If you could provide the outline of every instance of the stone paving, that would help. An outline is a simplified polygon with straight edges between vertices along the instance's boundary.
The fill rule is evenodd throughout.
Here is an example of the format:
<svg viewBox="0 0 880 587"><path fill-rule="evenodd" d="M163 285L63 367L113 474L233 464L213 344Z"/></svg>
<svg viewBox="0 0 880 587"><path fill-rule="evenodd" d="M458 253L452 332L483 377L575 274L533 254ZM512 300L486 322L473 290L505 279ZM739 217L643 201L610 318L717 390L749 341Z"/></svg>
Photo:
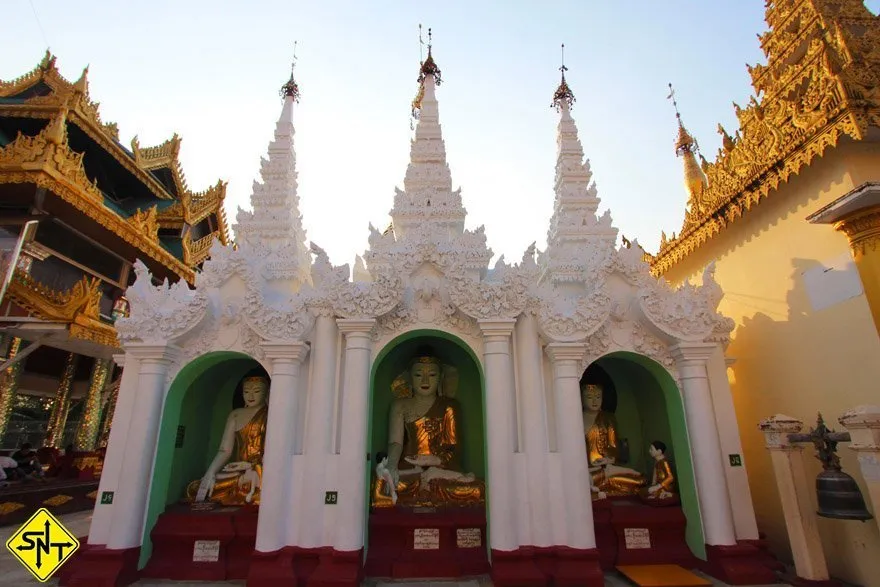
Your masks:
<svg viewBox="0 0 880 587"><path fill-rule="evenodd" d="M21 586L58 585L58 580L51 580L46 583L39 583L5 548L5 542L17 530L18 526L0 527L0 538L3 546L0 555L0 586ZM363 587L491 587L491 582L488 577L479 577L461 581L439 581L435 580L413 581L396 581L366 580ZM207 582L183 582L144 580L133 584L137 587L155 587L172 585L179 587L245 586L245 581ZM60 516L61 523L77 536L87 535L91 518L91 511ZM632 583L615 573L606 575L605 583L606 587L632 587ZM713 580L713 587L729 587L724 583ZM775 587L787 587L778 583Z"/></svg>

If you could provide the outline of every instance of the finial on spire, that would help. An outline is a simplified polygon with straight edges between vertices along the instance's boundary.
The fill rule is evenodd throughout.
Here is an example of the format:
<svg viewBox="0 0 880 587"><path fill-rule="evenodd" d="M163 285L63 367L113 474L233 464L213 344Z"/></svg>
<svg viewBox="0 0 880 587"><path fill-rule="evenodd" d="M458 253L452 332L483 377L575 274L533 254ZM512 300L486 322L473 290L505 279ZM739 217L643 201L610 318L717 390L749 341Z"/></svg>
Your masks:
<svg viewBox="0 0 880 587"><path fill-rule="evenodd" d="M294 75L295 67L297 58L296 53L297 41L295 41L294 46L293 55L291 63L291 72L290 79L281 87L280 94L281 98L291 97L295 102L299 102L300 94L298 85L295 80Z"/></svg>
<svg viewBox="0 0 880 587"><path fill-rule="evenodd" d="M564 42L561 46L561 65L559 69L561 72L561 81L554 94L551 106L556 108L559 111L563 103L567 104L568 108L571 108L576 100L572 91L567 84L565 77L565 73L568 69L564 63Z"/></svg>
<svg viewBox="0 0 880 587"><path fill-rule="evenodd" d="M668 83L669 91L667 99L671 100L674 107L675 113L679 128L678 136L675 142L676 155L680 156L688 152L692 152L699 153L699 148L697 142L684 127L681 117L672 83Z"/></svg>
<svg viewBox="0 0 880 587"><path fill-rule="evenodd" d="M428 41L427 46L428 52L427 57L424 62L421 63L420 73L417 81L421 84L425 79L429 75L433 76L435 81L435 85L439 86L441 83L441 72L439 68L436 64L432 56L432 30L429 26L428 31ZM421 31L420 33L420 43L421 41Z"/></svg>

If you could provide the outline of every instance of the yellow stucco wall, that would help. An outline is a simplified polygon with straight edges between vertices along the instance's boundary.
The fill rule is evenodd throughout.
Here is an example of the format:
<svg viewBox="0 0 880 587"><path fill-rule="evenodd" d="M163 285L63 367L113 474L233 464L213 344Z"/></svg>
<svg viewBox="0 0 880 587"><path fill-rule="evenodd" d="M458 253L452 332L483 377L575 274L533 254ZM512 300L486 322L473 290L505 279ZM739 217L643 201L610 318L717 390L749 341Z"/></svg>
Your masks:
<svg viewBox="0 0 880 587"><path fill-rule="evenodd" d="M724 232L665 275L674 284L690 277L695 283L706 264L716 259L716 278L726 294L719 310L737 322L726 356L737 359L728 371L760 530L767 533L778 556L791 561L789 546L770 461L757 425L761 419L780 413L804 420L806 429L814 424L819 410L831 427L840 428L836 419L848 408L864 403L880 404L880 342L863 293L815 310L804 273L843 260L850 260L847 238L827 225L810 225L804 218L868 180L880 180L880 148L870 144L849 144L833 149ZM868 587L880 587L880 535L877 524L819 518L819 526L831 576ZM854 453L841 445L842 468L858 480L867 497ZM804 451L811 489L821 467L810 447Z"/></svg>

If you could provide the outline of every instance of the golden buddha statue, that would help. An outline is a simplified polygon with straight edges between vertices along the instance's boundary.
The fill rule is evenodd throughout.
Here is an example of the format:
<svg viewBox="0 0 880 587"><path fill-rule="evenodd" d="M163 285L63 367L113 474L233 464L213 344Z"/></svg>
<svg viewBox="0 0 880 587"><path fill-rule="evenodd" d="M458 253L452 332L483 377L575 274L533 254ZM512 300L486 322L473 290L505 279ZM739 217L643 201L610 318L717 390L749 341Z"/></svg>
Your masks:
<svg viewBox="0 0 880 587"><path fill-rule="evenodd" d="M218 452L201 480L191 481L186 490L188 500L198 502L208 501L223 505L259 504L262 472L262 465L268 409L267 400L270 380L264 376L248 376L241 383L244 406L233 410L228 416Z"/></svg>
<svg viewBox="0 0 880 587"><path fill-rule="evenodd" d="M645 482L643 476L635 470L617 465L618 445L617 423L613 413L602 409L603 397L603 387L597 384L587 383L582 386L583 421L588 455L588 459L594 492L600 499L606 496L636 495Z"/></svg>
<svg viewBox="0 0 880 587"><path fill-rule="evenodd" d="M440 392L444 372L439 360L432 356L418 356L412 364L410 370L396 380L391 388L404 391L404 396L394 400L390 409L387 455L377 455L376 477L371 494L372 505L376 507L389 507L399 505L407 507L462 506L478 505L484 503L485 485L471 473L462 473L460 462L460 444L457 430L459 409L456 401ZM391 482L396 486L392 491Z"/></svg>
<svg viewBox="0 0 880 587"><path fill-rule="evenodd" d="M645 495L648 499L669 499L674 498L677 494L675 477L670 464L666 457L667 446L661 441L653 441L649 449L649 453L655 462L654 464L651 485L646 488Z"/></svg>

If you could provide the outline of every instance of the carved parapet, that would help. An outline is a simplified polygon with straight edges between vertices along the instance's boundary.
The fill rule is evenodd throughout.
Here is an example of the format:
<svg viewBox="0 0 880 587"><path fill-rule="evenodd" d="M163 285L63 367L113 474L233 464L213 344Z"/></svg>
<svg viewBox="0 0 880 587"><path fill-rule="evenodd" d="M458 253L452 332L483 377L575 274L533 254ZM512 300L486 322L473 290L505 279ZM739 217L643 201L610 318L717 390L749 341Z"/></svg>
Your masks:
<svg viewBox="0 0 880 587"><path fill-rule="evenodd" d="M33 315L45 320L67 322L71 337L114 347L119 345L115 330L112 326L101 321L99 311L101 296L101 282L96 278L84 277L67 291L57 291L36 281L26 273L16 272L7 289L7 295L19 306Z"/></svg>
<svg viewBox="0 0 880 587"><path fill-rule="evenodd" d="M193 242L188 232L182 240L183 255L185 263L190 266L196 266L203 262L209 255L216 235L212 233Z"/></svg>

